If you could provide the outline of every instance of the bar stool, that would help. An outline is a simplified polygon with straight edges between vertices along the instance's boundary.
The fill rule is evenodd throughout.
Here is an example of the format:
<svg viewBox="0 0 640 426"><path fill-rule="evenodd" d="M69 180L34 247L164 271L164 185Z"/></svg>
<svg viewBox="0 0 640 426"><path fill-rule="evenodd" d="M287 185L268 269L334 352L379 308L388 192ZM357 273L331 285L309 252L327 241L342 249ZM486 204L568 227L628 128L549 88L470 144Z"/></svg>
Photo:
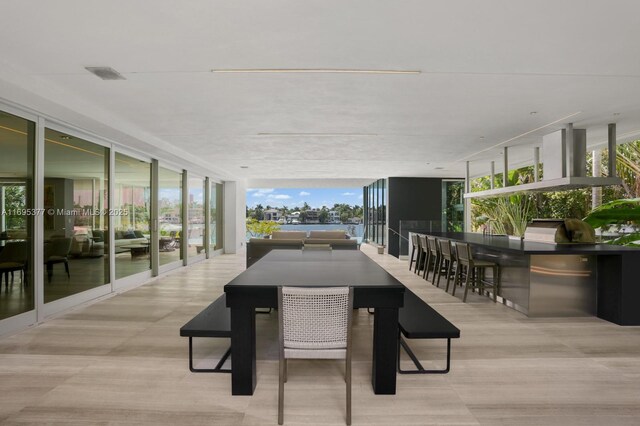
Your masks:
<svg viewBox="0 0 640 426"><path fill-rule="evenodd" d="M435 237L426 236L427 242L430 253L429 260L433 260L433 274L432 278L431 283L435 285L436 283L436 274L437 270L440 260L440 253L438 241ZM427 281L429 276L430 261L425 267L425 271L423 276Z"/></svg>
<svg viewBox="0 0 640 426"><path fill-rule="evenodd" d="M409 270L411 270L414 262L416 261L414 258L418 244L418 234L412 233L411 236L412 249L411 253L410 260Z"/></svg>
<svg viewBox="0 0 640 426"><path fill-rule="evenodd" d="M446 279L446 286L445 291L448 292L451 277L453 272L454 272L453 265L455 261L455 257L453 254L451 242L452 241L445 239L438 240L440 247L440 263L438 267L438 275L437 282L436 286L439 287L440 279L441 275L440 272L443 271L445 275Z"/></svg>
<svg viewBox="0 0 640 426"><path fill-rule="evenodd" d="M478 289L481 296L483 294L485 285L492 286L493 300L496 303L500 284L499 267L497 263L481 260L474 260L469 245L465 243L456 243L456 249L458 266L456 270L454 281L454 287L452 293L454 296L459 277L463 273L462 269L465 268L465 291L463 297L463 302L465 302L469 288ZM485 279L485 272L487 268L492 268L493 276L492 282Z"/></svg>
<svg viewBox="0 0 640 426"><path fill-rule="evenodd" d="M427 242L427 236L419 234L418 236L419 246L421 250L420 255L420 261L417 270L418 273L425 268L428 267L430 255ZM423 274L424 277L424 271Z"/></svg>
<svg viewBox="0 0 640 426"><path fill-rule="evenodd" d="M417 235L417 239L418 243L417 248L417 258L414 270L414 273L419 274L419 272L422 268L422 265L424 261L424 259L426 255L426 247L423 243L423 235Z"/></svg>

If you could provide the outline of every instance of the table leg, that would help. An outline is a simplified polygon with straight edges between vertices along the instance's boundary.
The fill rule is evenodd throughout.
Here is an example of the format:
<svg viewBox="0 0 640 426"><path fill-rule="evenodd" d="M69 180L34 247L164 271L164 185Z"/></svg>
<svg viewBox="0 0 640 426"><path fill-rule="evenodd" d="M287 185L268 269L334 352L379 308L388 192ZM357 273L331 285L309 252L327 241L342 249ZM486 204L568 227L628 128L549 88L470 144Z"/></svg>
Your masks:
<svg viewBox="0 0 640 426"><path fill-rule="evenodd" d="M231 307L231 357L232 379L232 395L252 395L256 386L256 337L255 308L240 307L236 308Z"/></svg>
<svg viewBox="0 0 640 426"><path fill-rule="evenodd" d="M373 354L372 379L372 383L375 394L396 394L396 371L397 353L398 321L398 308L380 308L376 307L374 319Z"/></svg>

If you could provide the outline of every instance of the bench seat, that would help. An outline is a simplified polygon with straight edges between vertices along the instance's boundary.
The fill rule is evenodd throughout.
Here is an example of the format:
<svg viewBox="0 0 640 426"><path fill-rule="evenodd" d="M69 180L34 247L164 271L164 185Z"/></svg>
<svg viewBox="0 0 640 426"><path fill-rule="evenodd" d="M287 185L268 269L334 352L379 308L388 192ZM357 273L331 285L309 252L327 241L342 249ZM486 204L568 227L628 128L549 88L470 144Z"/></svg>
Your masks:
<svg viewBox="0 0 640 426"><path fill-rule="evenodd" d="M403 307L399 309L398 373L403 374L441 374L448 373L450 368L450 352L451 338L460 338L460 330L409 289L405 289ZM402 336L408 339L447 339L447 365L445 369L441 370L425 370ZM404 348L416 366L418 370L402 370L400 367L400 356L401 348Z"/></svg>
<svg viewBox="0 0 640 426"><path fill-rule="evenodd" d="M223 369L222 367L229 356L231 352L231 348L228 349L218 363L214 369L197 369L193 367L193 349L192 340L194 337L223 338L231 338L230 310L226 305L226 294L223 294L212 303L183 326L180 330L180 336L189 337L189 371L197 372L230 373L232 369Z"/></svg>

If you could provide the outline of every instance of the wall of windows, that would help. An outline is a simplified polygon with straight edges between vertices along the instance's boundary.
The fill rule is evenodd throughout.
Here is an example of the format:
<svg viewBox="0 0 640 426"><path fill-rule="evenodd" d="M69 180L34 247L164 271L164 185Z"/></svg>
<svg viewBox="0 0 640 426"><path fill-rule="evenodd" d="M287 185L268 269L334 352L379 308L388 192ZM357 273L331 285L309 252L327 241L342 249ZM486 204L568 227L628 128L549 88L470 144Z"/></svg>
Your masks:
<svg viewBox="0 0 640 426"><path fill-rule="evenodd" d="M366 241L380 245L386 245L386 236L387 228L386 217L387 213L386 204L386 192L387 184L385 179L381 179L363 188L363 194L365 210L364 214L366 238Z"/></svg>
<svg viewBox="0 0 640 426"><path fill-rule="evenodd" d="M59 312L127 286L141 284L163 264L162 272L183 265L183 253L189 263L206 258L206 237L210 244L209 253L222 248L223 185L218 183L204 184L210 180L162 166L163 161L142 160L121 152L116 144L93 137L12 107L5 107L14 113L4 112L0 104L0 293L0 335L33 324ZM152 201L158 205L158 217L151 216ZM210 232L206 235L205 224L209 224ZM151 252L157 241L158 250ZM183 187L187 190L183 200Z"/></svg>
<svg viewBox="0 0 640 426"><path fill-rule="evenodd" d="M115 263L116 279L151 270L150 246L151 164L119 153L115 153L115 181L114 185L112 225L114 229Z"/></svg>
<svg viewBox="0 0 640 426"><path fill-rule="evenodd" d="M158 195L159 215L159 264L163 265L182 260L183 257L181 248L182 238L182 183L183 175L181 173L161 167L159 169L159 191Z"/></svg>
<svg viewBox="0 0 640 426"><path fill-rule="evenodd" d="M35 132L35 123L31 121L0 111L0 184L0 320L33 310L35 305L34 298L33 271L33 226L34 216L27 213L33 206L33 175Z"/></svg>
<svg viewBox="0 0 640 426"><path fill-rule="evenodd" d="M213 250L218 250L222 248L223 234L223 211L222 207L223 201L223 185L218 183L211 183L210 207L210 248Z"/></svg>
<svg viewBox="0 0 640 426"><path fill-rule="evenodd" d="M203 178L190 177L188 180L188 187L189 191L188 198L188 235L186 240L187 246L187 254L189 258L202 254L204 249L205 225L205 182Z"/></svg>
<svg viewBox="0 0 640 426"><path fill-rule="evenodd" d="M76 137L47 128L45 132L44 157L44 266L42 272L44 279L44 302L46 303L110 283L109 268L109 223L110 217L107 213L108 205L108 187L109 149Z"/></svg>

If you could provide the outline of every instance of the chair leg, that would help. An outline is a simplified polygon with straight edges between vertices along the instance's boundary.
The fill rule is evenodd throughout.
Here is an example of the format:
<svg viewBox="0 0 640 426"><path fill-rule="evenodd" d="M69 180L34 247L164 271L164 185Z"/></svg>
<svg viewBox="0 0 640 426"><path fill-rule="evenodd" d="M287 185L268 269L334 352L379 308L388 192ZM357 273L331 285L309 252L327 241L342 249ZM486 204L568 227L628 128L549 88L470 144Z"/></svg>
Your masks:
<svg viewBox="0 0 640 426"><path fill-rule="evenodd" d="M499 271L497 266L493 266L493 299L495 304L497 301L497 295L499 287Z"/></svg>
<svg viewBox="0 0 640 426"><path fill-rule="evenodd" d="M346 424L351 426L351 420L352 414L351 410L352 402L352 395L351 391L352 385L351 363L349 358L346 361Z"/></svg>
<svg viewBox="0 0 640 426"><path fill-rule="evenodd" d="M448 262L446 276L447 277L446 284L445 292L448 292L450 283L452 270L453 266L453 260L449 260Z"/></svg>
<svg viewBox="0 0 640 426"><path fill-rule="evenodd" d="M49 283L51 282L53 271L53 264L49 263L47 263L46 266L48 282Z"/></svg>
<svg viewBox="0 0 640 426"><path fill-rule="evenodd" d="M472 278L472 274L474 273L474 269L469 266L467 266L467 271L465 283L465 289L463 297L463 303L466 302L467 295L470 285L470 281Z"/></svg>
<svg viewBox="0 0 640 426"><path fill-rule="evenodd" d="M462 267L463 267L459 262L454 273L452 296L455 296L456 288L458 285L459 279L462 272Z"/></svg>
<svg viewBox="0 0 640 426"><path fill-rule="evenodd" d="M431 255L430 251L426 251L428 252L425 252L425 258L426 256L424 270L422 276L425 281L428 277L428 271L430 266L431 260Z"/></svg>
<svg viewBox="0 0 640 426"><path fill-rule="evenodd" d="M284 393L285 367L285 360L281 357L279 364L279 380L278 403L278 424L281 425L283 424L283 415Z"/></svg>
<svg viewBox="0 0 640 426"><path fill-rule="evenodd" d="M409 270L411 270L414 262L415 249L416 250L415 246L412 246L412 250L410 260Z"/></svg>
<svg viewBox="0 0 640 426"><path fill-rule="evenodd" d="M446 265L448 261L442 256L440 256L438 267L438 274L437 278L436 287L440 288L439 287L441 276L441 272L442 270Z"/></svg>
<svg viewBox="0 0 640 426"><path fill-rule="evenodd" d="M68 261L64 260L65 270L68 276L69 279L70 277Z"/></svg>

